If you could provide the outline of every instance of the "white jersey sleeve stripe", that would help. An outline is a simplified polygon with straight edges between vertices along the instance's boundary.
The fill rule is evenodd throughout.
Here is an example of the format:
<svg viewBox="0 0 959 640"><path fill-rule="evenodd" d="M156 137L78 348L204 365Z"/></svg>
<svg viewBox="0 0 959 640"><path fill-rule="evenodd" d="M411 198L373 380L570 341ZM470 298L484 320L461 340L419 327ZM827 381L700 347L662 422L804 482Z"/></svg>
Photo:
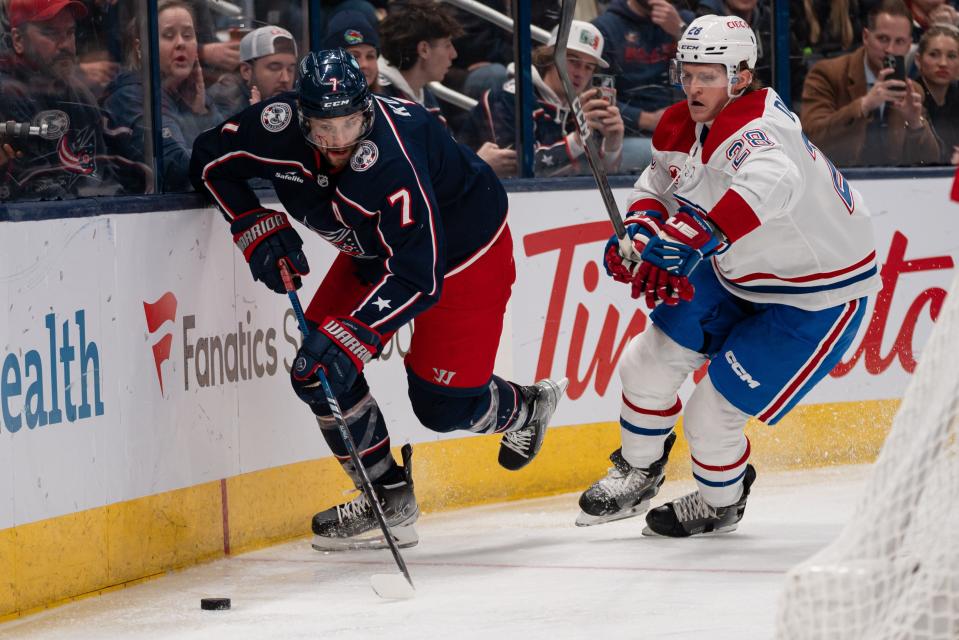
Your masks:
<svg viewBox="0 0 959 640"><path fill-rule="evenodd" d="M387 108L380 104L378 99L380 113L384 116L396 140L399 147L411 168L428 214L428 223L431 235L432 257L432 288L427 294L431 296L436 295L439 290L441 279L437 277L437 262L438 252L434 213L428 196L422 184L419 174L406 149Z"/></svg>

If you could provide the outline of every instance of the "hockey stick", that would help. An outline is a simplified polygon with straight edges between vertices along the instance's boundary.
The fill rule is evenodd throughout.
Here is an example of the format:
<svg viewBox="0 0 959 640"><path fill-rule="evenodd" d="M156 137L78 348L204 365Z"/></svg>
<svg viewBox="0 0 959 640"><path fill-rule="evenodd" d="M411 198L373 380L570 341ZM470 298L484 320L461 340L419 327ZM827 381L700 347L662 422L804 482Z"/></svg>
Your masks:
<svg viewBox="0 0 959 640"><path fill-rule="evenodd" d="M317 374L341 436L345 443L351 460L360 477L362 489L372 505L376 519L402 576L394 574L376 574L371 577L371 586L380 597L394 599L410 598L414 596L415 588L405 562L401 555L386 519L380 502L358 453L354 441L343 416L338 402L332 391L325 373L322 369L318 369ZM309 330L299 298L286 264L281 260L278 264L283 282L298 322L303 338L307 337Z"/></svg>
<svg viewBox="0 0 959 640"><path fill-rule="evenodd" d="M584 148L586 157L614 230L622 245L627 236L623 220L610 187L606 170L601 160L599 148L585 117L579 100L568 74L567 63L567 44L577 0L562 0L560 19L553 60L575 119ZM629 249L624 246L624 252L627 256Z"/></svg>

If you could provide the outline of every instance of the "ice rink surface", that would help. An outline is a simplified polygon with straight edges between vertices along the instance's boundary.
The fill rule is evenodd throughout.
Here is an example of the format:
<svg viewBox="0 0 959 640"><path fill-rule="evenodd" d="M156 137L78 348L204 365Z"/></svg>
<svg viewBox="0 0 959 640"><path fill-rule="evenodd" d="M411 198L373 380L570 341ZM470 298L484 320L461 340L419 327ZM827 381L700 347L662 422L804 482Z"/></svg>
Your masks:
<svg viewBox="0 0 959 640"><path fill-rule="evenodd" d="M0 638L78 640L109 638L231 639L356 638L412 639L629 638L736 640L773 638L776 607L786 570L832 540L856 503L869 468L846 467L800 472L764 474L761 469L738 532L721 536L675 540L641 536L642 517L582 529L574 526L578 493L422 516L418 524L420 544L403 552L418 590L414 600L385 602L373 594L369 579L372 574L397 571L387 550L324 554L314 551L306 539L198 566L98 597L93 597L0 625ZM693 489L691 482L666 483L654 505ZM230 611L201 611L201 597L231 597Z"/></svg>

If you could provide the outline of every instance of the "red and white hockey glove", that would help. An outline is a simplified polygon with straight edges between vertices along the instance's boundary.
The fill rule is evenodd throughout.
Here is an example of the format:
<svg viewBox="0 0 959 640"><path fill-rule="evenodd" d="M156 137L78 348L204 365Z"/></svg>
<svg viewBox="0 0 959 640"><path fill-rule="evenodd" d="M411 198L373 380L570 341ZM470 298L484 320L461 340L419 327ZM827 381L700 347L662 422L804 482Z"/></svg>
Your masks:
<svg viewBox="0 0 959 640"><path fill-rule="evenodd" d="M674 305L682 301L690 301L694 294L694 288L687 278L700 262L725 246L724 240L714 227L697 211L684 205L673 217L668 220L656 237L649 240L642 254L642 261L634 277L632 294L635 299L643 295L650 310L660 303Z"/></svg>
<svg viewBox="0 0 959 640"><path fill-rule="evenodd" d="M277 262L284 260L293 276L294 286L298 289L301 285L301 276L309 273L309 266L302 248L303 242L296 230L291 226L285 213L267 209L259 209L242 215L233 220L231 227L235 244L241 250L249 265L254 279L261 281L274 292L286 293Z"/></svg>
<svg viewBox="0 0 959 640"><path fill-rule="evenodd" d="M665 222L665 214L655 210L645 210L631 213L625 222L626 237L620 240L614 233L608 241L604 250L604 266L608 275L617 281L628 284L632 282L637 267L641 259L641 255L649 239L657 235Z"/></svg>
<svg viewBox="0 0 959 640"><path fill-rule="evenodd" d="M339 397L351 388L367 363L379 354L382 344L381 334L354 318L329 316L323 321L318 328L307 336L297 353L291 372L291 382L294 390L301 399L310 404L326 404L326 396L321 386L317 373L320 368L324 371L335 397Z"/></svg>

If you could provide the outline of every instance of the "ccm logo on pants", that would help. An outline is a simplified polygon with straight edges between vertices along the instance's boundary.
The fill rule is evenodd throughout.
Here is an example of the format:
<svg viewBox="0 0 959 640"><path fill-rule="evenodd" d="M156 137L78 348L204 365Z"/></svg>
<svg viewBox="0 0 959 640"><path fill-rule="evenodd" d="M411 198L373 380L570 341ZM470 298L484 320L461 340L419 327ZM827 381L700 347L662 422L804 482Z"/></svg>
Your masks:
<svg viewBox="0 0 959 640"><path fill-rule="evenodd" d="M743 381L747 384L750 389L753 389L760 386L760 383L752 378L752 377L742 366L736 359L732 351L728 350L725 354L725 359L731 366L732 371Z"/></svg>

